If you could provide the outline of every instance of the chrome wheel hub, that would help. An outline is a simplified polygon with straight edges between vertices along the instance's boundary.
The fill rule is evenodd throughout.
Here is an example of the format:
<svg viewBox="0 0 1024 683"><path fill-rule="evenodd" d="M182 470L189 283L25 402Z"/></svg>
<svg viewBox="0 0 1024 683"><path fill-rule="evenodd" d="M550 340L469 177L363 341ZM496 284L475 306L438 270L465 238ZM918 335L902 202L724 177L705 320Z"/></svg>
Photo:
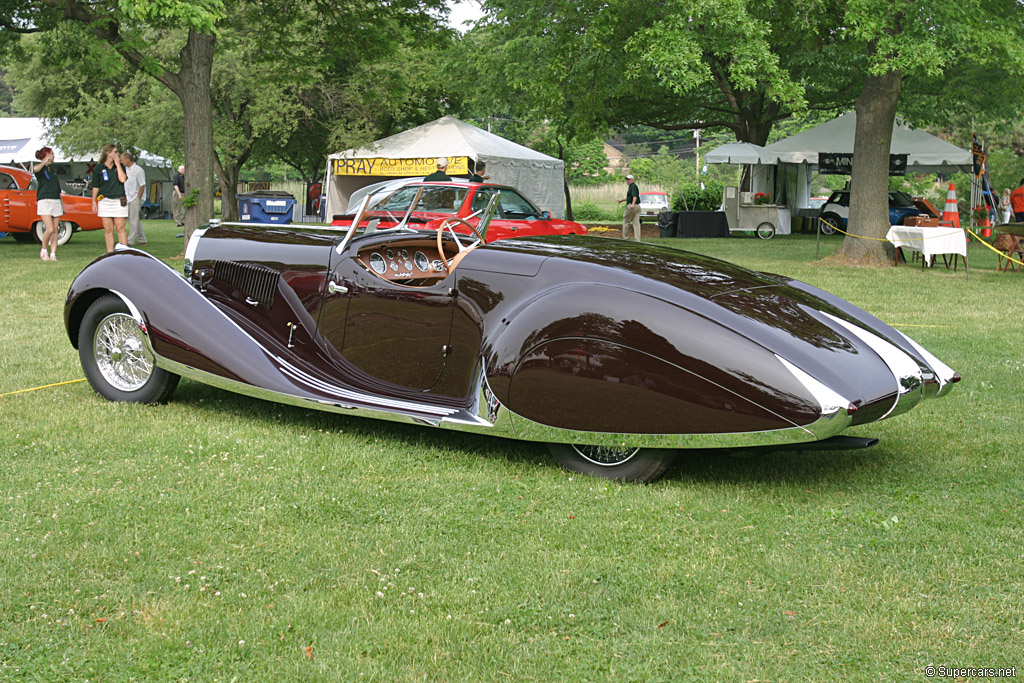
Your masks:
<svg viewBox="0 0 1024 683"><path fill-rule="evenodd" d="M603 446L583 445L574 445L573 447L580 456L589 461L597 465L604 466L613 466L620 465L630 460L639 452L640 448L619 448Z"/></svg>
<svg viewBox="0 0 1024 683"><path fill-rule="evenodd" d="M115 389L126 392L136 391L145 385L152 375L154 370L153 358L146 349L141 332L137 323L129 314L115 313L103 319L97 327L94 337L93 351L96 364L103 378Z"/></svg>

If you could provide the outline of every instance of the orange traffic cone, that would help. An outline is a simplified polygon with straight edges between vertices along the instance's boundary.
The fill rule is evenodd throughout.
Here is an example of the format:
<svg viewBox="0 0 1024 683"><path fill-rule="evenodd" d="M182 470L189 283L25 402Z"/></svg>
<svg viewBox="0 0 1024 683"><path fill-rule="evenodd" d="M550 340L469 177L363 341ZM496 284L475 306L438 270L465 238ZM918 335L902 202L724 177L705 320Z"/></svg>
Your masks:
<svg viewBox="0 0 1024 683"><path fill-rule="evenodd" d="M954 183L950 182L948 190L947 198L940 220L940 224L948 226L961 227L959 216L955 187Z"/></svg>

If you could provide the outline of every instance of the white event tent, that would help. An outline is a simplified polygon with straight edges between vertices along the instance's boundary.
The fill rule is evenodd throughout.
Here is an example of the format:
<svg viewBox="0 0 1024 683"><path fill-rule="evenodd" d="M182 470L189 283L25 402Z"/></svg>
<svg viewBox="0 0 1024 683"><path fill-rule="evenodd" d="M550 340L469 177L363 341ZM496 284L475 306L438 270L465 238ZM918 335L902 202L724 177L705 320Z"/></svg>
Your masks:
<svg viewBox="0 0 1024 683"><path fill-rule="evenodd" d="M564 162L508 140L448 115L417 127L377 141L363 148L346 150L329 156L324 194L327 198L326 218L343 213L348 209L349 197L359 188L386 180L404 177L422 177L435 171L437 157L449 158L448 175L467 177L476 161L485 162L489 182L516 187L542 210L549 210L554 217L564 217Z"/></svg>

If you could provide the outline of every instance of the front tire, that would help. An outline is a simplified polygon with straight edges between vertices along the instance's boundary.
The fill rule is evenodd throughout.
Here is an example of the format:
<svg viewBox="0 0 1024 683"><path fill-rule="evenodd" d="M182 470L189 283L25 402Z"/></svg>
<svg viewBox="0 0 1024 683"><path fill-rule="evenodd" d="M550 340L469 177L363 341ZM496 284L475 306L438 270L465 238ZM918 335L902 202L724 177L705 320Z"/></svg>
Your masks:
<svg viewBox="0 0 1024 683"><path fill-rule="evenodd" d="M142 331L125 304L118 296L109 294L101 297L91 304L84 315L79 332L78 343L81 364L90 384L98 394L111 401L154 403L166 401L176 387L181 377L157 367L143 337Z"/></svg>
<svg viewBox="0 0 1024 683"><path fill-rule="evenodd" d="M73 227L71 223L66 221L58 221L58 238L57 242L58 246L62 246L70 241L73 231ZM34 242L41 244L45 233L45 224L41 221L36 221L31 232L32 238Z"/></svg>
<svg viewBox="0 0 1024 683"><path fill-rule="evenodd" d="M671 449L637 448L614 448L599 446L564 444L548 444L549 450L563 468L569 471L632 483L650 483L662 475L675 458L676 451Z"/></svg>
<svg viewBox="0 0 1024 683"><path fill-rule="evenodd" d="M841 217L834 213L826 213L820 219L820 230L823 235L832 235L836 233L838 228L842 227L842 221Z"/></svg>

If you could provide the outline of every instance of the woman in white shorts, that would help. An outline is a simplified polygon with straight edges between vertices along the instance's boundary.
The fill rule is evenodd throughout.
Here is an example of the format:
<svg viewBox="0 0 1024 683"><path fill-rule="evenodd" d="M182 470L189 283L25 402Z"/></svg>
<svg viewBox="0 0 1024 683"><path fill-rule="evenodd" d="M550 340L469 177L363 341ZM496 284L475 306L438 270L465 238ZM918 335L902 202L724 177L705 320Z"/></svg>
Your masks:
<svg viewBox="0 0 1024 683"><path fill-rule="evenodd" d="M63 215L60 186L57 174L52 168L54 154L53 149L47 146L42 148L35 153L38 163L32 167L37 181L37 212L42 220L45 227L40 254L41 261L56 261L56 251L58 244L58 235L59 217ZM49 256L46 252L49 245Z"/></svg>
<svg viewBox="0 0 1024 683"><path fill-rule="evenodd" d="M116 230L117 243L126 244L126 222L128 215L127 200L123 184L127 179L127 175L121 163L120 156L116 145L108 144L102 148L99 162L93 172L90 184L92 188L93 206L102 220L104 229L107 252L114 251Z"/></svg>

